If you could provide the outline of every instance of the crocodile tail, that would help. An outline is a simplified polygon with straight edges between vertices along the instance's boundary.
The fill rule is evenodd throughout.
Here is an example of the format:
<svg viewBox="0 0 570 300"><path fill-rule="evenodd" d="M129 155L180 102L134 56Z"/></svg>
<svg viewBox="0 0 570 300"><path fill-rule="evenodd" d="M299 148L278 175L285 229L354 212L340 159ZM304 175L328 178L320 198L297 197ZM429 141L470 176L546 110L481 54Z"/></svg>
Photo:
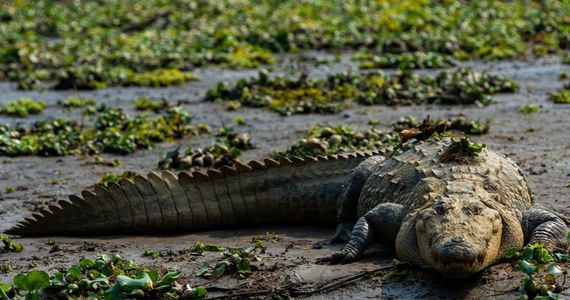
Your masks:
<svg viewBox="0 0 570 300"><path fill-rule="evenodd" d="M151 172L147 177L136 176L134 181L123 179L118 182L111 182L106 187L97 185L93 191L83 190L81 196L71 195L69 201L62 200L6 231L9 234L28 236L65 235L77 236L133 234L168 234L203 230L224 229L270 223L299 224L334 224L336 220L336 201L343 184L348 178L351 170L368 157L380 154L377 152L357 152L357 153L312 157L256 161L252 161L247 164L238 163L233 166L205 172L182 172L176 175L169 171Z"/></svg>

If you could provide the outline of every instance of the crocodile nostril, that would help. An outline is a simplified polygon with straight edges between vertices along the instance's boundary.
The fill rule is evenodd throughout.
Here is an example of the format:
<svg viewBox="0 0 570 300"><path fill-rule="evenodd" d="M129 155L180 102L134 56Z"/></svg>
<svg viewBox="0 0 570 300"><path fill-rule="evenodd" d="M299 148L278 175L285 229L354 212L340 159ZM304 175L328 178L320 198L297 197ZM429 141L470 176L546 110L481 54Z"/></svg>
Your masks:
<svg viewBox="0 0 570 300"><path fill-rule="evenodd" d="M459 236L456 236L452 237L451 241L455 243L462 243L464 242L464 238Z"/></svg>

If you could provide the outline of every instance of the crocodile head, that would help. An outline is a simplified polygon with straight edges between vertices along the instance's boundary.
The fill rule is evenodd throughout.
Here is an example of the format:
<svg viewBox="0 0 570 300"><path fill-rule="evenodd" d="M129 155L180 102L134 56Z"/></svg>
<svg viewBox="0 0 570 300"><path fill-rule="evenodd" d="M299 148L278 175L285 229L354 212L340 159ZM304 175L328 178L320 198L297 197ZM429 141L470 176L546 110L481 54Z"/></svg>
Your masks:
<svg viewBox="0 0 570 300"><path fill-rule="evenodd" d="M492 263L499 256L503 229L503 224L500 212L487 206L479 199L471 199L462 195L451 195L435 199L433 204L418 212L415 222L415 235L421 259L431 267L446 275L456 277L467 277L481 270Z"/></svg>

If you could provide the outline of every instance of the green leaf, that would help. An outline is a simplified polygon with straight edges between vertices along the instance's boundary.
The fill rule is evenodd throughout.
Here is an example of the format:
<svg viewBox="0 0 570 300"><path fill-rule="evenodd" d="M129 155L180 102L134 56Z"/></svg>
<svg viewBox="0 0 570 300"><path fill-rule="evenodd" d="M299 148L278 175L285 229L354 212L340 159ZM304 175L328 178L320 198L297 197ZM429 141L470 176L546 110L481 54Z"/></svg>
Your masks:
<svg viewBox="0 0 570 300"><path fill-rule="evenodd" d="M554 259L550 254L548 250L541 245L535 245L535 248L534 253L539 263L548 263L554 261Z"/></svg>
<svg viewBox="0 0 570 300"><path fill-rule="evenodd" d="M153 283L157 281L159 277L159 275L158 271L153 269L154 270L148 270L150 271L146 272L149 276Z"/></svg>
<svg viewBox="0 0 570 300"><path fill-rule="evenodd" d="M538 267L531 263L525 260L519 260L517 264L517 265L521 271L530 276L536 272L537 272L538 268Z"/></svg>
<svg viewBox="0 0 570 300"><path fill-rule="evenodd" d="M81 270L77 267L72 267L70 268L69 268L65 277L66 279L66 281L71 282L78 280L81 276L82 274Z"/></svg>
<svg viewBox="0 0 570 300"><path fill-rule="evenodd" d="M548 274L555 275L563 274L563 270L557 265L553 263L553 264L550 265L548 270Z"/></svg>
<svg viewBox="0 0 570 300"><path fill-rule="evenodd" d="M151 279L147 273L142 273L137 279L133 279L127 276L123 275L118 275L116 278L116 282L120 285L122 292L130 292L136 289L144 290L148 290L152 289L153 285Z"/></svg>
<svg viewBox="0 0 570 300"><path fill-rule="evenodd" d="M88 259L82 259L79 264L82 269L89 269L93 267L94 266L94 262L92 260Z"/></svg>
<svg viewBox="0 0 570 300"><path fill-rule="evenodd" d="M15 287L19 289L24 291L28 291L29 290L26 284L26 276L23 274L17 274L13 279L13 283Z"/></svg>
<svg viewBox="0 0 570 300"><path fill-rule="evenodd" d="M549 298L550 299L559 299L558 295L555 293L551 291L547 291L547 295ZM536 297L535 299L537 299Z"/></svg>
<svg viewBox="0 0 570 300"><path fill-rule="evenodd" d="M5 291L3 292L7 292L11 289L11 285L3 283L0 282L0 290Z"/></svg>
<svg viewBox="0 0 570 300"><path fill-rule="evenodd" d="M512 248L508 250L507 250L504 255L506 259L513 260L514 260L520 257L520 254L516 248Z"/></svg>
<svg viewBox="0 0 570 300"><path fill-rule="evenodd" d="M185 287L191 291L191 299L202 299L206 297L208 293L207 290L201 287L193 288L188 284Z"/></svg>
<svg viewBox="0 0 570 300"><path fill-rule="evenodd" d="M568 260L570 255L570 254L560 253L555 253L555 255L559 261L564 262Z"/></svg>
<svg viewBox="0 0 570 300"><path fill-rule="evenodd" d="M121 294L121 288L119 284L116 284L111 287L104 292L104 299L107 300L118 300L122 299Z"/></svg>
<svg viewBox="0 0 570 300"><path fill-rule="evenodd" d="M536 287L536 282L530 278L526 278L521 281L521 284L519 288L519 291L526 294L529 293L535 293Z"/></svg>
<svg viewBox="0 0 570 300"><path fill-rule="evenodd" d="M200 277L205 275L204 274L210 269L210 265L208 263L204 262L201 266L197 273L196 272L196 276Z"/></svg>
<svg viewBox="0 0 570 300"><path fill-rule="evenodd" d="M214 278L218 278L222 276L225 272L226 268L231 265L229 261L225 260L221 260L223 261L218 262L214 268L214 269L212 272L212 277Z"/></svg>
<svg viewBox="0 0 570 300"><path fill-rule="evenodd" d="M570 242L570 230L567 235L567 240L569 240Z"/></svg>
<svg viewBox="0 0 570 300"><path fill-rule="evenodd" d="M38 295L37 291L30 291L26 296L25 300L40 300L39 293Z"/></svg>
<svg viewBox="0 0 570 300"><path fill-rule="evenodd" d="M531 245L529 245L523 249L523 260L528 261L532 260L534 256L534 247Z"/></svg>
<svg viewBox="0 0 570 300"><path fill-rule="evenodd" d="M50 279L50 286L54 286L57 287L66 285L63 273L59 272L56 272Z"/></svg>
<svg viewBox="0 0 570 300"><path fill-rule="evenodd" d="M181 272L179 271L175 272L169 272L163 276L160 280L161 281L156 282L157 287L158 286L167 285L172 285L172 283L174 283L179 276L180 278Z"/></svg>

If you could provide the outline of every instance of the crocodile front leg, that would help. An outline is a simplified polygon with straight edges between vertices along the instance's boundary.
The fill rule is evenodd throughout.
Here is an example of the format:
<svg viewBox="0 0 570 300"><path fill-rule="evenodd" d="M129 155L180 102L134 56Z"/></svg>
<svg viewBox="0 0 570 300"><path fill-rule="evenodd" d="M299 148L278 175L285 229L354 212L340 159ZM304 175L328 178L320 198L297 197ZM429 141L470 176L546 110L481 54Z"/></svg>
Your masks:
<svg viewBox="0 0 570 300"><path fill-rule="evenodd" d="M530 243L541 243L548 249L554 251L565 251L569 248L569 243L567 236L569 230L567 225L563 219L551 211L535 208L529 210L522 215L521 224L525 238L525 244Z"/></svg>
<svg viewBox="0 0 570 300"><path fill-rule="evenodd" d="M393 246L397 235L400 229L401 224L406 212L403 206L399 204L389 203L382 203L367 213L357 221L352 231L350 239L346 245L339 251L329 256L322 258L320 262L343 263L348 263L356 260L361 257L367 247L375 240L383 243L387 245Z"/></svg>
<svg viewBox="0 0 570 300"><path fill-rule="evenodd" d="M337 221L338 225L335 233L332 238L327 241L327 243L332 244L339 241L348 241L351 235L351 231L355 224L358 218L357 211L358 202L362 188L367 180L377 167L381 163L386 159L382 156L372 156L361 163L352 171L348 182L344 185L341 193L337 201Z"/></svg>

